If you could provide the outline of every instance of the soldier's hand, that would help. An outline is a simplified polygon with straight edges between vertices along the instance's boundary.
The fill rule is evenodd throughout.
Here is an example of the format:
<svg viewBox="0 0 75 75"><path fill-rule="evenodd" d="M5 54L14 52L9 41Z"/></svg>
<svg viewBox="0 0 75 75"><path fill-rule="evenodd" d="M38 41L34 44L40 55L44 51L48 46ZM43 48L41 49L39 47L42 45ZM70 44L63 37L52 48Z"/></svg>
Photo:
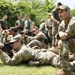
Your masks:
<svg viewBox="0 0 75 75"><path fill-rule="evenodd" d="M59 36L62 40L66 40L68 37L67 33L61 32L59 32Z"/></svg>
<svg viewBox="0 0 75 75"><path fill-rule="evenodd" d="M58 26L60 23L58 20L57 22Z"/></svg>
<svg viewBox="0 0 75 75"><path fill-rule="evenodd" d="M20 24L19 23L18 25L14 27L18 28L20 27Z"/></svg>
<svg viewBox="0 0 75 75"><path fill-rule="evenodd" d="M2 51L0 48L0 53L1 55Z"/></svg>

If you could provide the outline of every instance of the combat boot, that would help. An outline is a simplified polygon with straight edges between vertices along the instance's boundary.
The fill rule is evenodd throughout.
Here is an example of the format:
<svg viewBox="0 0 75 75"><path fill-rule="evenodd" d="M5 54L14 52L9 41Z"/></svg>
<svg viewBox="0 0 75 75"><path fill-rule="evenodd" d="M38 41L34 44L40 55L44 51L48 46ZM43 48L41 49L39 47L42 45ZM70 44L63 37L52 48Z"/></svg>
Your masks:
<svg viewBox="0 0 75 75"><path fill-rule="evenodd" d="M72 73L68 71L63 71L62 69L60 70L55 74L58 75L72 75Z"/></svg>
<svg viewBox="0 0 75 75"><path fill-rule="evenodd" d="M75 59L73 62L73 70L75 73Z"/></svg>
<svg viewBox="0 0 75 75"><path fill-rule="evenodd" d="M32 66L39 66L39 61L29 61L29 65Z"/></svg>
<svg viewBox="0 0 75 75"><path fill-rule="evenodd" d="M71 71L75 72L75 60L72 62L70 62L71 67Z"/></svg>

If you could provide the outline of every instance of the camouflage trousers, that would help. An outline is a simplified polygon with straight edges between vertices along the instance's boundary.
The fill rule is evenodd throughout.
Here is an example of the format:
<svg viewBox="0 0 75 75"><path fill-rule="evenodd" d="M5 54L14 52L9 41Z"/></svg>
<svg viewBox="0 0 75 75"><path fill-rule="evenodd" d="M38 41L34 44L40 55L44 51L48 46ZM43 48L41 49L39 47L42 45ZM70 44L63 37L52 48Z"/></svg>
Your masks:
<svg viewBox="0 0 75 75"><path fill-rule="evenodd" d="M55 43L56 39L55 36L58 32L58 27L57 23L54 22L52 26L52 46L55 47Z"/></svg>
<svg viewBox="0 0 75 75"><path fill-rule="evenodd" d="M48 49L48 45L45 44L35 39L36 40L33 40L29 43L26 45L28 46L35 49L40 49L45 48L43 49Z"/></svg>
<svg viewBox="0 0 75 75"><path fill-rule="evenodd" d="M71 67L69 61L69 52L75 52L74 48L75 50L75 39L71 38L71 39L61 41L63 40L60 40L58 42L58 46L60 53L60 61L61 69L63 69L65 71L71 71Z"/></svg>
<svg viewBox="0 0 75 75"><path fill-rule="evenodd" d="M45 49L42 49L41 51L37 53L37 51L35 49L36 52L34 52L35 59L33 60L38 60L40 64L44 64L51 65L56 67L59 66L59 59L60 59L59 55L58 55L54 53L49 50Z"/></svg>

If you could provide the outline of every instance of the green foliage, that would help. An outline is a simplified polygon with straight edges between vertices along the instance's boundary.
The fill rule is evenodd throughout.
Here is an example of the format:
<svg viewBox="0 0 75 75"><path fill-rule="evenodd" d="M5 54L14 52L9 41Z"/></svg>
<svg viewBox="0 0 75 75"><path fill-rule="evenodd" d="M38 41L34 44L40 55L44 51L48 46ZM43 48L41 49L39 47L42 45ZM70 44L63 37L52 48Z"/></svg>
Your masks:
<svg viewBox="0 0 75 75"><path fill-rule="evenodd" d="M12 24L13 20L12 20L14 16L13 17L14 13L14 7L12 3L8 1L3 0L1 1L0 2L0 18L2 18L6 13L8 15L8 19L7 22L8 20L8 25L10 25L10 27L13 23ZM10 22L11 22L11 23L10 24Z"/></svg>
<svg viewBox="0 0 75 75"><path fill-rule="evenodd" d="M46 6L48 8L48 12L52 12L51 11L55 6L55 4L56 0L45 0Z"/></svg>
<svg viewBox="0 0 75 75"><path fill-rule="evenodd" d="M75 9L73 10L71 10L71 13L74 17L75 15Z"/></svg>

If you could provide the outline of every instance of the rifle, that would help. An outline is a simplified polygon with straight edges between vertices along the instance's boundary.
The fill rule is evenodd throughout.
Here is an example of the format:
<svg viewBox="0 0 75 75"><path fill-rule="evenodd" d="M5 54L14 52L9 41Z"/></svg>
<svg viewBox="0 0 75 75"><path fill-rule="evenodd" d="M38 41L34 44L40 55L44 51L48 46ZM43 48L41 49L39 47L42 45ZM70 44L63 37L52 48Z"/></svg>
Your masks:
<svg viewBox="0 0 75 75"><path fill-rule="evenodd" d="M2 49L2 51L6 53L12 58L13 54L12 52L12 48L10 44L11 43L4 43L4 47L3 45L0 49Z"/></svg>

